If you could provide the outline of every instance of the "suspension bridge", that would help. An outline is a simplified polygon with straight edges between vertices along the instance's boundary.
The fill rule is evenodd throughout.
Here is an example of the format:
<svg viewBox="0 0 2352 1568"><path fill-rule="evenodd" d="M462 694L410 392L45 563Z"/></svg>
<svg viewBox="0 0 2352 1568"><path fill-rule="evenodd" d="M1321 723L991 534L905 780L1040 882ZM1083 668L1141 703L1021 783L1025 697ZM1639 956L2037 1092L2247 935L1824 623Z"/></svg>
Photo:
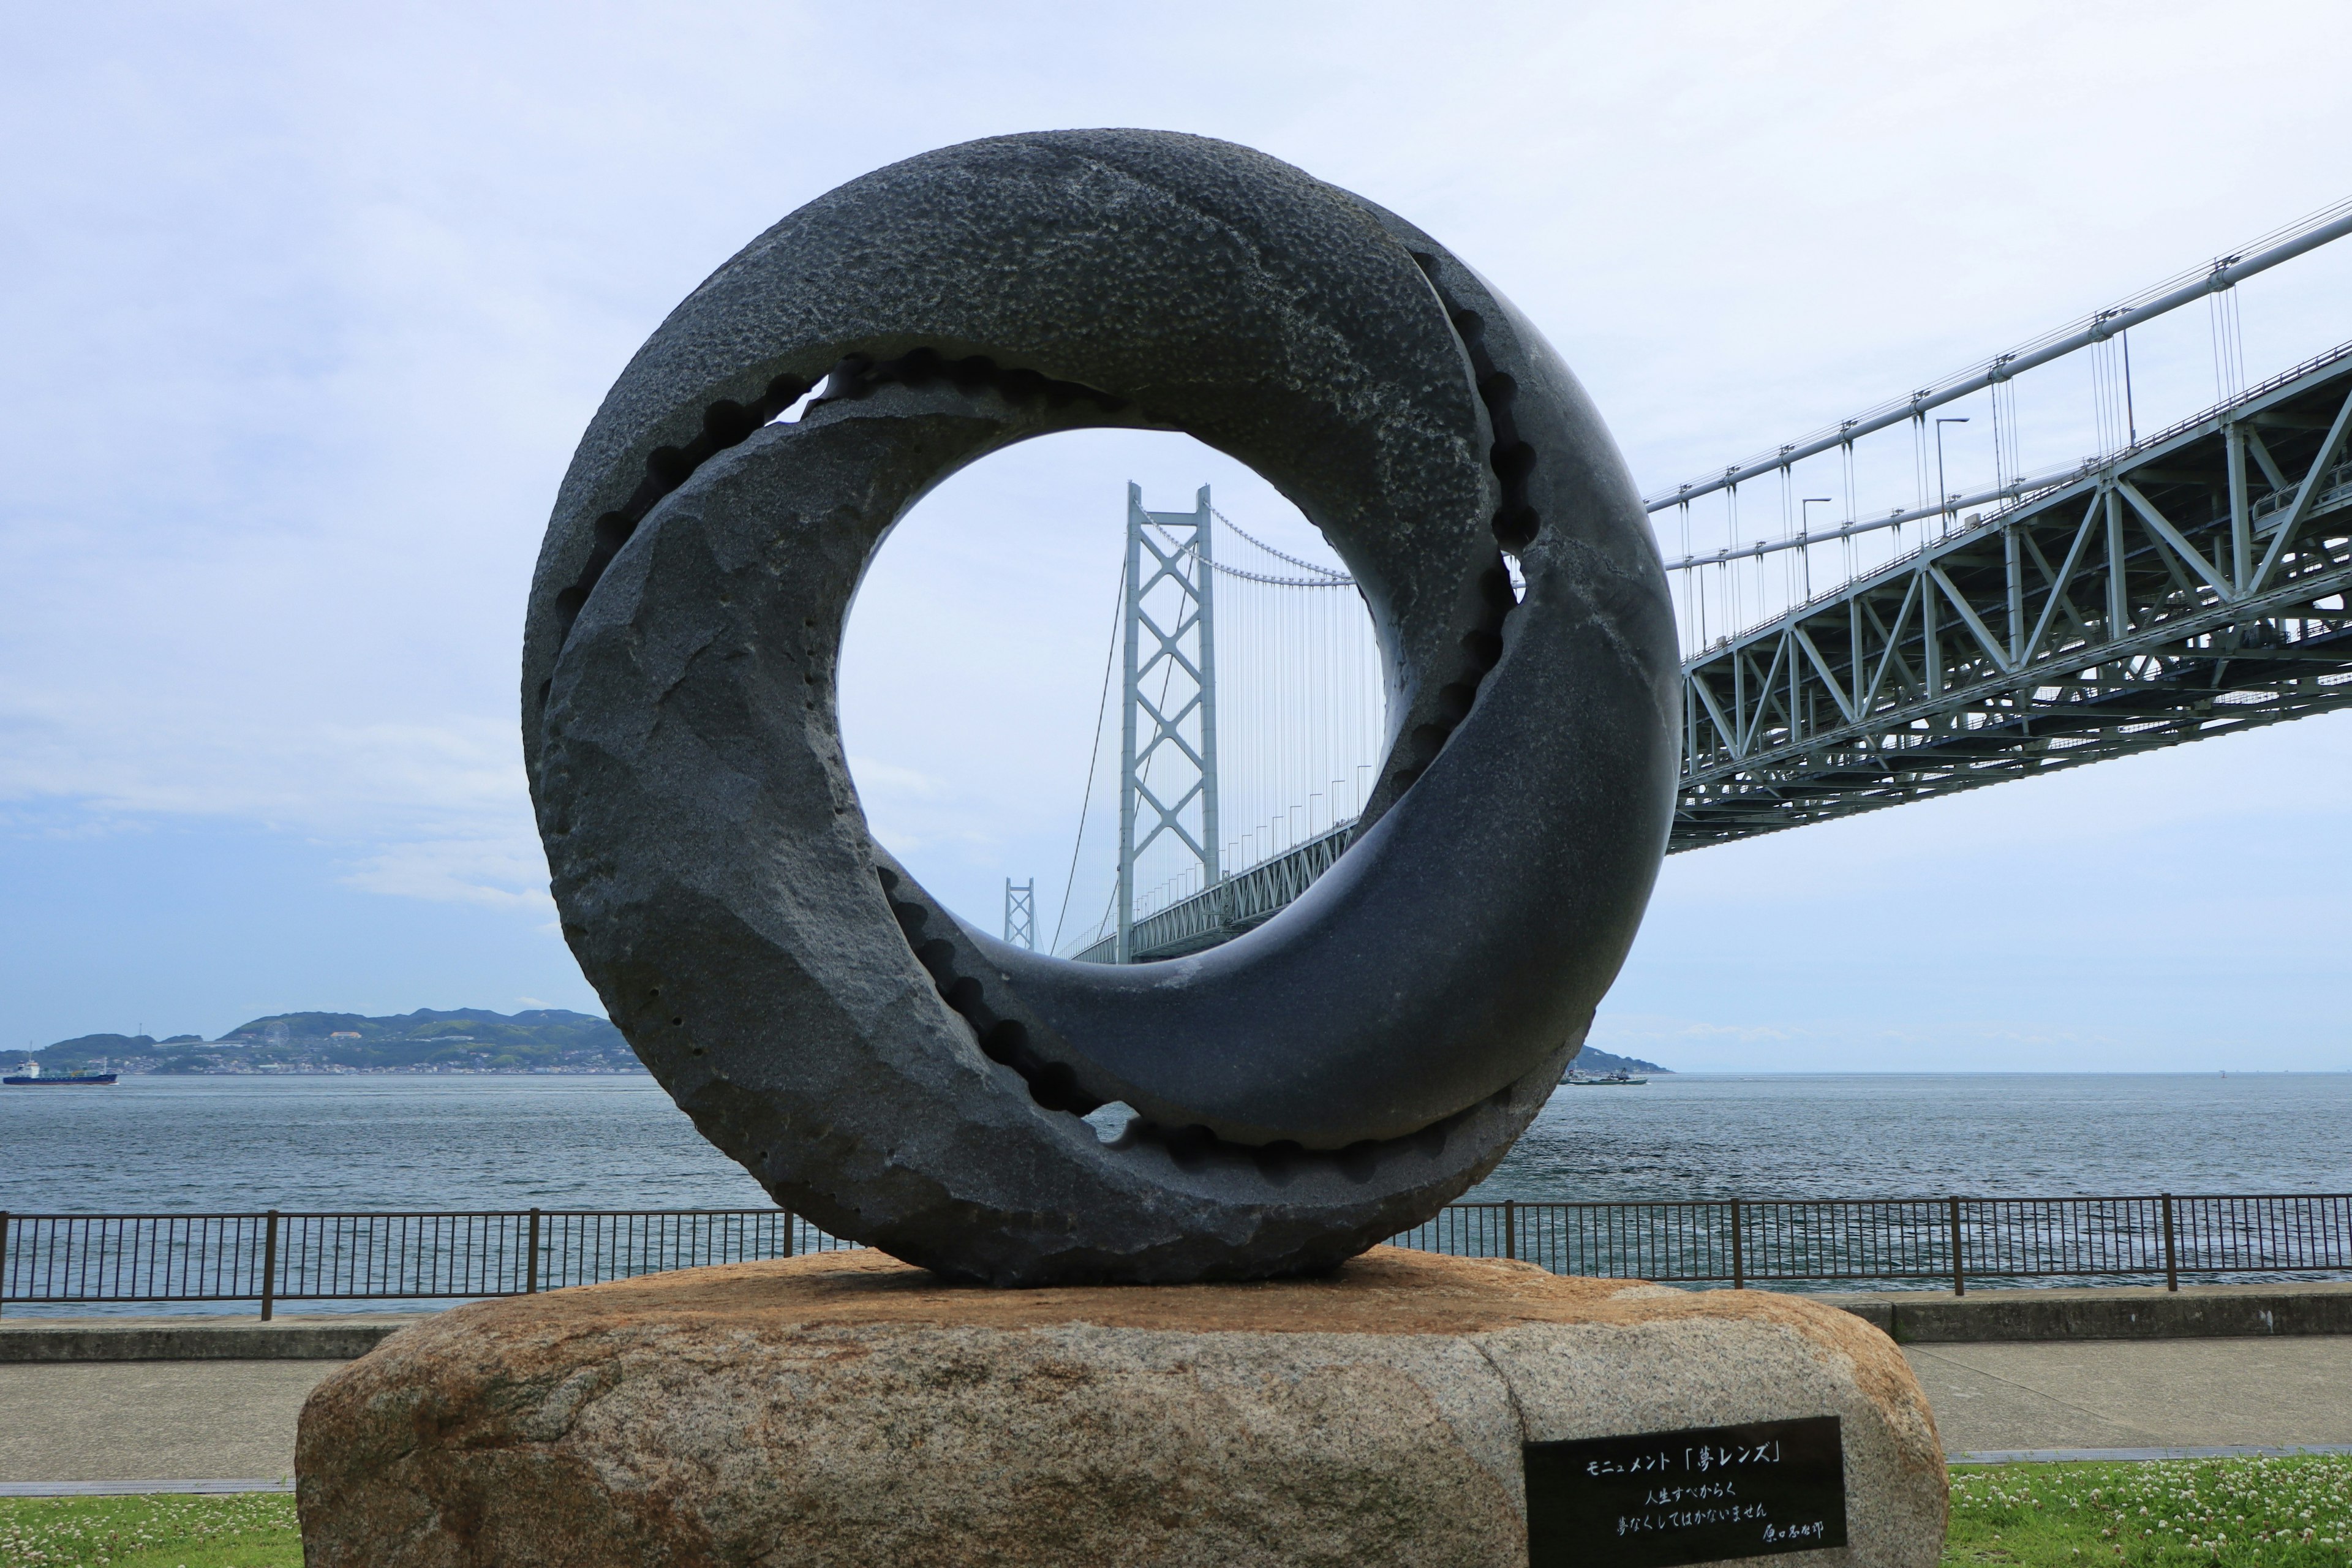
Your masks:
<svg viewBox="0 0 2352 1568"><path fill-rule="evenodd" d="M1644 500L1679 536L1666 561L1685 643L1683 773L1670 853L2352 706L2352 342L2246 385L2237 286L2352 232L2349 201L1953 376ZM1191 511L1152 511L1130 485L1119 608L1116 856L1108 900L1055 949L1081 961L1134 963L1213 947L1272 917L1343 854L1386 742L1381 658L1345 570L1272 545L1223 516L1204 487ZM2150 434L2140 432L2130 333L2202 303L2216 400ZM2017 409L2021 377L2087 358L2089 398L2024 421ZM1948 427L1979 422L1990 442L1995 482L1958 494L1948 485ZM1038 944L1035 886L1006 883L1005 940ZM2089 431L2093 455L2027 471L2024 448ZM1906 502L1864 515L1855 498L1901 471ZM1778 526L1753 522L1759 488ZM1813 528L1815 504L1844 514Z"/></svg>

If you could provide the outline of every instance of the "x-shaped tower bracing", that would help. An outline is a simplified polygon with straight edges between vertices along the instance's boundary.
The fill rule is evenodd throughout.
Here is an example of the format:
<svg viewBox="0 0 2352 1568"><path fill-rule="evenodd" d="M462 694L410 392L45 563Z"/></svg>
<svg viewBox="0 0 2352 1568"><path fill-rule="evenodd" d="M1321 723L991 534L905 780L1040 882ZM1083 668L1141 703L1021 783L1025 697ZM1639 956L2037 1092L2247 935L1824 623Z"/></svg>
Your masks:
<svg viewBox="0 0 2352 1568"><path fill-rule="evenodd" d="M1129 483L1123 628L1122 767L1117 900L1116 961L1131 959L1138 857L1164 834L1179 839L1200 862L1203 889L1220 880L1217 774L1212 510L1209 487L1202 486L1192 512L1151 512L1143 508L1140 486ZM1192 811L1198 830L1184 819Z"/></svg>

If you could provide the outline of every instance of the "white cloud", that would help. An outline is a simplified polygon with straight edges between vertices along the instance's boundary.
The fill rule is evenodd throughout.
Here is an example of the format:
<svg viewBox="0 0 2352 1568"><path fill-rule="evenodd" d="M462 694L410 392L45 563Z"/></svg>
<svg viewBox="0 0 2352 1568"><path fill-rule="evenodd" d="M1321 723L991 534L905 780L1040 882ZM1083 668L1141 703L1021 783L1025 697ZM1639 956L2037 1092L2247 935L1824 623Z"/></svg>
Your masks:
<svg viewBox="0 0 2352 1568"><path fill-rule="evenodd" d="M1680 1042L1743 1044L1777 1044L1797 1037L1788 1028L1735 1026L1703 1020L1603 1011L1597 1016L1591 1033L1591 1043L1602 1048L1615 1048L1616 1044Z"/></svg>
<svg viewBox="0 0 2352 1568"><path fill-rule="evenodd" d="M545 862L536 838L499 840L413 840L392 845L362 859L344 879L348 884L375 892L440 901L466 902L553 919L554 906L548 891Z"/></svg>
<svg viewBox="0 0 2352 1568"><path fill-rule="evenodd" d="M541 528L572 443L625 357L685 292L765 225L845 178L936 144L1031 126L1155 124L1246 141L1393 205L1442 237L1513 295L1579 367L1645 484L1668 483L1903 390L2340 195L2352 107L2338 80L2352 11L2285 0L2241 5L2224 28L2193 4L1923 7L1490 5L1472 21L1399 3L1264 7L1211 1L1177 16L1045 8L418 6L358 11L268 3L230 13L19 7L0 24L0 161L11 191L0 333L0 818L44 834L121 835L185 816L265 826L332 844L356 887L547 916L514 727L520 616ZM2249 981L2244 1005L2279 1031L2323 1018L2331 964L2224 911L2258 904L2275 931L2331 918L2352 726L2316 721L1673 861L1621 1003L1724 1051L1872 1050L1848 1019L1905 1013L1954 1050L2125 1052L2071 1017L2004 1045L1969 1029L2017 1029L2099 984L2138 988L2193 950ZM1049 922L1066 877L1097 694L1123 479L1188 490L1208 465L1109 439L1043 444L932 498L957 523L894 541L860 605L849 656L856 773L883 835L985 916L1003 876L1036 877ZM2294 357L2343 337L2352 247L2244 300L2250 359ZM1099 908L1104 835L1090 826L1071 919ZM2149 396L2197 396L2195 354L2149 374ZM2216 989L2174 1026L2203 1029L2224 1015ZM2060 947L2074 961L2074 990L2036 955ZM888 109L843 112L841 82Z"/></svg>
<svg viewBox="0 0 2352 1568"><path fill-rule="evenodd" d="M862 797L870 808L877 800L936 800L952 792L946 781L925 770L887 763L869 756L851 754L848 760Z"/></svg>

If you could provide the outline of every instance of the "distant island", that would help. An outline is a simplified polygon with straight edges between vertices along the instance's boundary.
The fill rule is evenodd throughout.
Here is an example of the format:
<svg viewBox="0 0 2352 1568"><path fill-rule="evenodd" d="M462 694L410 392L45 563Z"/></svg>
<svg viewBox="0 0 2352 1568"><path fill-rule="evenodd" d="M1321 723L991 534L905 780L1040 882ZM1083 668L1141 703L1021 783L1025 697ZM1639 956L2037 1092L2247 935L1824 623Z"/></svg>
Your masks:
<svg viewBox="0 0 2352 1568"><path fill-rule="evenodd" d="M176 1035L159 1040L145 1035L97 1034L58 1042L34 1053L0 1051L0 1066L37 1059L45 1074L100 1068L126 1077L163 1074L422 1073L642 1073L644 1069L619 1032L604 1017L551 1007L507 1015L487 1009L432 1010L380 1017L322 1012L292 1013L257 1018L210 1042L196 1035Z"/></svg>
<svg viewBox="0 0 2352 1568"><path fill-rule="evenodd" d="M645 1070L617 1029L606 1018L560 1009L538 1009L507 1015L486 1009L420 1010L406 1015L374 1017L348 1014L305 1011L257 1018L210 1042L196 1035L176 1035L159 1040L146 1035L97 1034L59 1041L33 1053L0 1051L0 1066L16 1072L27 1060L38 1060L44 1074L102 1068L121 1075L349 1073L641 1073ZM1586 1047L1572 1060L1580 1073L1668 1074L1672 1068Z"/></svg>
<svg viewBox="0 0 2352 1568"><path fill-rule="evenodd" d="M1643 1059L1615 1055L1587 1046L1572 1058L1571 1065L1575 1071L1597 1075L1622 1071L1629 1073L1671 1075L1673 1070Z"/></svg>

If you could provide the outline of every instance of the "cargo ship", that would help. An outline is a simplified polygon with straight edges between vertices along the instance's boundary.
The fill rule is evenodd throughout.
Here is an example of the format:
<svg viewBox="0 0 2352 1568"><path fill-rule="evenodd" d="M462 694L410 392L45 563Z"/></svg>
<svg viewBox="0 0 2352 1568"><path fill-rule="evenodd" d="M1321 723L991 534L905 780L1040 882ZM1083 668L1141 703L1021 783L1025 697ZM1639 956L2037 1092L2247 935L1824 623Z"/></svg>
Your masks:
<svg viewBox="0 0 2352 1568"><path fill-rule="evenodd" d="M29 1087L89 1085L111 1085L117 1082L118 1075L113 1072L84 1069L52 1075L43 1075L38 1061L27 1062L25 1073L0 1078L0 1085L11 1087Z"/></svg>

